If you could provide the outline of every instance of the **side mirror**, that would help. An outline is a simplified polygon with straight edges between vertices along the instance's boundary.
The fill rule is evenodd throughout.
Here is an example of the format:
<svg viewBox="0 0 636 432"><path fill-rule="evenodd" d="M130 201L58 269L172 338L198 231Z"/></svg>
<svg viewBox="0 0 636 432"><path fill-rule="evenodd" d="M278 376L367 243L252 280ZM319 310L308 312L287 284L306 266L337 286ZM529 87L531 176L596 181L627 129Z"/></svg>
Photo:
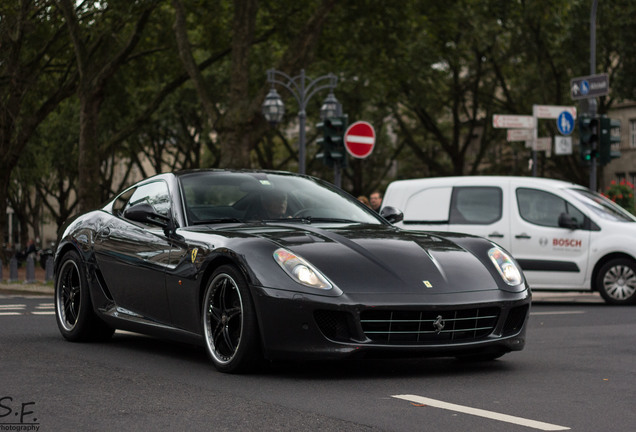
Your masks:
<svg viewBox="0 0 636 432"><path fill-rule="evenodd" d="M575 218L571 216L566 213L560 213L558 221L559 227L571 229L576 229L580 228L579 224Z"/></svg>
<svg viewBox="0 0 636 432"><path fill-rule="evenodd" d="M146 203L141 203L132 206L125 210L123 216L127 219L134 221L166 228L170 225L171 219L163 215L157 213L152 206Z"/></svg>
<svg viewBox="0 0 636 432"><path fill-rule="evenodd" d="M392 224L402 221L404 217L403 213L398 209L390 206L388 206L381 209L380 214L385 219Z"/></svg>

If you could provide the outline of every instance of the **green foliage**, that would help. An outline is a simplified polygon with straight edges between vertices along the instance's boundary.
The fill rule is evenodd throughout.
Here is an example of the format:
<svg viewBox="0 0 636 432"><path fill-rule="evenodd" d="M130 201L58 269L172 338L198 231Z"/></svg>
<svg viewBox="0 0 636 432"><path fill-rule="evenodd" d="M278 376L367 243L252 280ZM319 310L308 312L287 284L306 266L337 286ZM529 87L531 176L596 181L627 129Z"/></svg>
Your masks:
<svg viewBox="0 0 636 432"><path fill-rule="evenodd" d="M200 70L217 114L211 119L202 108L200 96L188 78L175 44L173 2L157 1L137 47L105 86L98 127L102 160L102 189L113 191L132 177L115 182L110 171L116 159L138 167L141 173L219 165L222 146L219 138L231 128L240 130L251 144L252 166L291 170L297 170L298 105L290 94L280 88L286 107L285 120L275 128L265 127L259 111L263 92L267 90L266 69L288 65L292 77L304 69L309 78L335 72L339 79L335 93L350 121L365 120L374 125L377 137L373 153L366 160L350 160L343 176L345 189L357 195L384 188L392 179L455 174L528 174L529 152L521 145L506 143L505 131L492 129L492 114L531 114L533 104L570 105L569 80L589 73L589 0L548 1L472 0L405 0L400 2L311 0L262 0L257 3L253 40L246 46L248 63L242 71L233 61L232 52L234 13L245 1L180 0L186 11L189 41L196 63L207 62ZM28 146L1 147L3 156L21 152L20 179L39 176L51 192L55 182L76 183L79 112L76 96L67 102L53 101L59 107L40 124L32 120L50 93L77 77L76 59L56 1L27 2L32 8L18 58L23 68L14 76L9 68L20 2L11 0L0 5L0 91L0 119L17 118L14 129L1 124L6 137L32 128ZM596 70L610 73L612 95L599 99L599 113L604 113L614 102L636 98L636 34L633 30L636 3L630 0L598 2ZM89 65L105 67L114 47L123 47L140 12L150 1L93 1L78 2L81 31L91 47ZM315 127L326 90L315 93L307 106L307 172L331 180L333 171L318 160ZM562 177L584 184L587 174L574 156L541 157L541 175ZM232 78L245 71L248 97L237 111L231 103ZM333 6L316 27L306 25L320 8ZM317 37L317 43L309 48L300 44L307 30ZM541 137L555 132L553 123L541 122ZM9 101L21 100L21 110L10 112ZM27 84L24 92L10 96L17 84ZM225 118L228 113L242 118Z"/></svg>

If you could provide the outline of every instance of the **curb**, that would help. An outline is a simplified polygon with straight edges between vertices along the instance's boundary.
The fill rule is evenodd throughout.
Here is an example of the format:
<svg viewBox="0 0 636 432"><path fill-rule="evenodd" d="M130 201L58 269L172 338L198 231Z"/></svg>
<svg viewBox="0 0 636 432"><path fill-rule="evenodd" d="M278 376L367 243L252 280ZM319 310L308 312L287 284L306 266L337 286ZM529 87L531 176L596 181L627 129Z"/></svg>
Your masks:
<svg viewBox="0 0 636 432"><path fill-rule="evenodd" d="M31 283L29 282L16 282L0 281L0 294L27 294L48 295L53 296L54 292L54 288L52 284L44 284L40 282Z"/></svg>

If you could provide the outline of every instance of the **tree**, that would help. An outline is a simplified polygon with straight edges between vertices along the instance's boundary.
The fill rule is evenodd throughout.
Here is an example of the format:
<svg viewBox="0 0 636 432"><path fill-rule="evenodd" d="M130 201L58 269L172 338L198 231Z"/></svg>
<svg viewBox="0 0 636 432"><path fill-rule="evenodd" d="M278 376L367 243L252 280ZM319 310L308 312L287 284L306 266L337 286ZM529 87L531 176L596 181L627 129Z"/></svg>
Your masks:
<svg viewBox="0 0 636 432"><path fill-rule="evenodd" d="M38 127L61 101L72 95L75 88L77 77L72 67L72 54L67 49L68 41L61 30L62 24L59 16L54 9L51 1L4 1L0 6L0 92L0 172L0 238L5 239L5 228L7 224L5 207L8 201L11 174L26 146Z"/></svg>
<svg viewBox="0 0 636 432"><path fill-rule="evenodd" d="M261 105L268 88L262 85L267 67L263 63L250 61L252 51L259 45L261 50L276 51L274 58L267 56L270 66L292 75L310 64L326 18L335 5L335 0L321 0L313 10L309 7L299 7L296 3L290 8L273 5L266 9L259 9L255 0L234 0L231 26L227 29L232 38L228 43L231 50L231 59L228 72L229 92L208 86L203 75L195 64L192 46L200 45L189 41L185 8L180 0L173 0L176 18L174 27L181 59L193 82L210 123L219 134L219 144L221 152L220 167L248 167L252 166L251 153L266 134L267 126L261 113ZM252 79L251 70L256 70L260 75ZM292 28L296 29L291 35L283 34ZM256 27L257 20L265 23L260 27ZM304 15L303 11L309 11L309 15ZM266 40L268 45L262 46Z"/></svg>
<svg viewBox="0 0 636 432"><path fill-rule="evenodd" d="M80 103L79 166L79 185L78 189L80 212L95 208L101 203L105 194L100 179L100 162L103 156L98 130L100 110L105 97L106 86L123 64L134 54L150 15L157 5L157 1L148 1L124 5L114 2L105 3L97 1L80 3L77 7L71 0L58 0L58 4L64 15L75 53L79 78L77 94ZM134 20L133 25L129 24L130 17Z"/></svg>

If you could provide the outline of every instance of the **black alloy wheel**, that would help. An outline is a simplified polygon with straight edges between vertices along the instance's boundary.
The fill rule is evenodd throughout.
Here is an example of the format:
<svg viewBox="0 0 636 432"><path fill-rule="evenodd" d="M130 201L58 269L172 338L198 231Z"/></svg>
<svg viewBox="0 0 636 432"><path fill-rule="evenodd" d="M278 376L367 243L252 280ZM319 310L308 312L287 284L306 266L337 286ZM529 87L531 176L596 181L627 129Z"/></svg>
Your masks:
<svg viewBox="0 0 636 432"><path fill-rule="evenodd" d="M68 251L61 259L55 283L55 304L56 320L60 331L64 338L71 341L91 341L106 340L112 336L114 329L108 326L96 316L92 308L84 267L78 254L74 251Z"/></svg>
<svg viewBox="0 0 636 432"><path fill-rule="evenodd" d="M219 371L231 373L249 372L261 361L261 353L254 307L248 287L243 276L233 266L225 265L215 271L205 291L202 314L206 349L215 366Z"/></svg>

